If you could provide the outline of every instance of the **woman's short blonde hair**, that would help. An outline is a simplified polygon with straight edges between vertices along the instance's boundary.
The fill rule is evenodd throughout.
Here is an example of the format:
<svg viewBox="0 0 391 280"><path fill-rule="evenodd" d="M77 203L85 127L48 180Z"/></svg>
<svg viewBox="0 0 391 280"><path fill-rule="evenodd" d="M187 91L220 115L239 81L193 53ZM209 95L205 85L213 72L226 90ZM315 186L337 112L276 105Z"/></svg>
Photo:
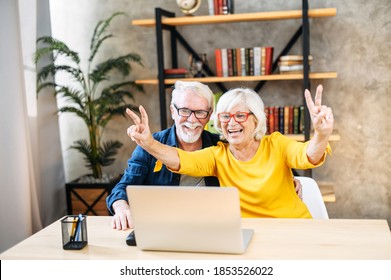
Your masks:
<svg viewBox="0 0 391 280"><path fill-rule="evenodd" d="M245 104L249 111L253 113L256 120L256 127L254 133L254 138L259 141L265 134L267 129L266 124L266 116L263 102L261 98L254 90L247 88L236 88L228 91L221 96L217 104L216 109L214 120L214 126L217 131L222 134L221 124L217 117L219 113L224 112L228 112L235 106L239 104Z"/></svg>

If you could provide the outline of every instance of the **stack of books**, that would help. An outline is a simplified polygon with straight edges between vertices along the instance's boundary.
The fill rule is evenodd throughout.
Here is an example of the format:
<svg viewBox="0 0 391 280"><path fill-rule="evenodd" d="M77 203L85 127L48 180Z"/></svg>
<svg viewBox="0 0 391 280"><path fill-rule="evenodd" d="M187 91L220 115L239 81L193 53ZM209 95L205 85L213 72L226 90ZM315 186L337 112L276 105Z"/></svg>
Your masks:
<svg viewBox="0 0 391 280"><path fill-rule="evenodd" d="M303 73L303 56L301 55L289 55L285 56L281 56L278 63L279 69L280 74L299 73ZM312 62L312 57L310 54L308 58L309 64L310 66Z"/></svg>

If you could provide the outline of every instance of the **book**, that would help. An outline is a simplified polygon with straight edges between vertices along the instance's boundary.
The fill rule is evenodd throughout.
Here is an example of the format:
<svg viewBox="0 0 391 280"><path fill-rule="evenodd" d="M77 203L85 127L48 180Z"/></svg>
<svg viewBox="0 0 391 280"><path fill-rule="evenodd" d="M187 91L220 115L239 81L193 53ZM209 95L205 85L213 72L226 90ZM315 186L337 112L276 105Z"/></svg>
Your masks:
<svg viewBox="0 0 391 280"><path fill-rule="evenodd" d="M234 1L236 0L227 0L228 2L228 13L230 14L234 14Z"/></svg>
<svg viewBox="0 0 391 280"><path fill-rule="evenodd" d="M217 77L223 77L222 62L222 56L221 49L215 49L215 55L216 69L216 73Z"/></svg>
<svg viewBox="0 0 391 280"><path fill-rule="evenodd" d="M236 48L236 52L235 50L236 56L236 64L237 76L243 76L242 71L241 52L241 48Z"/></svg>
<svg viewBox="0 0 391 280"><path fill-rule="evenodd" d="M214 15L219 15L220 13L219 0L213 0L214 11Z"/></svg>
<svg viewBox="0 0 391 280"><path fill-rule="evenodd" d="M237 53L236 49L232 49L232 70L233 76L238 76L237 67Z"/></svg>
<svg viewBox="0 0 391 280"><path fill-rule="evenodd" d="M272 46L268 46L266 47L265 48L265 75L269 75L272 74L273 70L272 68L273 66L273 56L274 48Z"/></svg>
<svg viewBox="0 0 391 280"><path fill-rule="evenodd" d="M266 61L266 50L263 46L261 49L261 75L265 75L266 71L265 67Z"/></svg>
<svg viewBox="0 0 391 280"><path fill-rule="evenodd" d="M165 78L169 79L172 78L186 78L187 76L187 74L165 74Z"/></svg>
<svg viewBox="0 0 391 280"><path fill-rule="evenodd" d="M218 9L219 7L218 15L223 15L223 8L224 0L218 0Z"/></svg>
<svg viewBox="0 0 391 280"><path fill-rule="evenodd" d="M264 109L264 111L266 119L266 134L270 134L269 119L269 113L270 107L266 106Z"/></svg>
<svg viewBox="0 0 391 280"><path fill-rule="evenodd" d="M233 60L232 49L227 49L227 56L228 72L228 76L231 77L233 76Z"/></svg>
<svg viewBox="0 0 391 280"><path fill-rule="evenodd" d="M171 74L187 74L188 72L189 71L185 68L172 68L170 69L164 69L164 74L168 75Z"/></svg>
<svg viewBox="0 0 391 280"><path fill-rule="evenodd" d="M299 107L294 107L293 110L293 133L295 134L299 134Z"/></svg>
<svg viewBox="0 0 391 280"><path fill-rule="evenodd" d="M245 48L241 47L243 48L240 48L240 53L241 67L242 73L241 71L241 76L246 76L247 74L247 70L246 66L247 68L246 57L246 52Z"/></svg>
<svg viewBox="0 0 391 280"><path fill-rule="evenodd" d="M280 106L282 107L279 107L278 117L279 119L279 124L278 131L283 134L284 134L284 107Z"/></svg>
<svg viewBox="0 0 391 280"><path fill-rule="evenodd" d="M269 134L273 133L275 130L275 126L274 121L275 123L274 116L274 111L275 107L271 107L270 105L268 112L268 126Z"/></svg>
<svg viewBox="0 0 391 280"><path fill-rule="evenodd" d="M294 65L302 64L302 61L292 60L288 60L284 61L279 61L278 63L279 67L281 65L287 66ZM312 64L312 61L309 61L309 64Z"/></svg>
<svg viewBox="0 0 391 280"><path fill-rule="evenodd" d="M274 108L274 131L279 131L279 120L280 122L279 115L279 108L280 107L276 106Z"/></svg>
<svg viewBox="0 0 391 280"><path fill-rule="evenodd" d="M214 15L214 0L208 0L208 7L209 15Z"/></svg>
<svg viewBox="0 0 391 280"><path fill-rule="evenodd" d="M279 66L280 71L292 71L303 70L303 64L298 64L296 65L283 65Z"/></svg>
<svg viewBox="0 0 391 280"><path fill-rule="evenodd" d="M289 117L290 119L289 112L290 114L289 110L289 106L284 106L284 128L283 133L285 134L289 134Z"/></svg>
<svg viewBox="0 0 391 280"><path fill-rule="evenodd" d="M222 50L221 48L222 65L223 78L224 77L228 77L228 59L227 50L228 49L224 48Z"/></svg>
<svg viewBox="0 0 391 280"><path fill-rule="evenodd" d="M302 64L298 64L296 65L291 65L287 66L283 65L279 66L279 72L282 73L287 73L285 74L294 73L303 73L304 66Z"/></svg>
<svg viewBox="0 0 391 280"><path fill-rule="evenodd" d="M223 0L222 7L222 14L225 15L229 14L229 11L228 0Z"/></svg>
<svg viewBox="0 0 391 280"><path fill-rule="evenodd" d="M289 113L288 124L288 134L293 134L293 125L294 111L293 113L294 107L292 106L288 106L289 110L287 111L289 111L288 115Z"/></svg>
<svg viewBox="0 0 391 280"><path fill-rule="evenodd" d="M303 61L303 56L301 55L287 55L285 56L281 56L279 59L279 61ZM308 58L309 62L310 61L313 59L312 55L309 55Z"/></svg>
<svg viewBox="0 0 391 280"><path fill-rule="evenodd" d="M253 48L254 56L254 76L258 76L261 75L261 66L262 62L261 53L261 47L255 47Z"/></svg>
<svg viewBox="0 0 391 280"><path fill-rule="evenodd" d="M248 66L248 70L247 75L250 76L254 76L254 49L252 48L247 48L248 55L247 60Z"/></svg>
<svg viewBox="0 0 391 280"><path fill-rule="evenodd" d="M304 114L304 109L305 109L303 105L299 107L299 133L304 133L305 131L305 127L304 116L305 112Z"/></svg>

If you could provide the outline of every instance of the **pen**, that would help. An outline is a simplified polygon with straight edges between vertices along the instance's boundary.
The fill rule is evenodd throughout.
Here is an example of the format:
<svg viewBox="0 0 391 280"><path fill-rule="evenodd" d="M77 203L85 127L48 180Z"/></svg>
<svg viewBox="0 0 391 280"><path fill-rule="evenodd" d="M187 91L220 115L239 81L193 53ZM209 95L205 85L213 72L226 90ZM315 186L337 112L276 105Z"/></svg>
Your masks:
<svg viewBox="0 0 391 280"><path fill-rule="evenodd" d="M81 236L81 223L83 218L82 214L79 214L76 227L74 241L80 241L81 237L80 234Z"/></svg>
<svg viewBox="0 0 391 280"><path fill-rule="evenodd" d="M70 238L71 241L75 241L74 240L75 231L77 223L77 219L75 216L72 223L72 228Z"/></svg>

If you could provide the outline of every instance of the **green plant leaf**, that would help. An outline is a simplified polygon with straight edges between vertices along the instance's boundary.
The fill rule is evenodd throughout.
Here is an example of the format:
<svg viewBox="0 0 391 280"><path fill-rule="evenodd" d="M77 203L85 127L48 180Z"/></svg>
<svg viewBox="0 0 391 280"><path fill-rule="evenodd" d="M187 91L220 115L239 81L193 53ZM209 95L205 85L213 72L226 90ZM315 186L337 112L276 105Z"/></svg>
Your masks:
<svg viewBox="0 0 391 280"><path fill-rule="evenodd" d="M123 145L121 142L117 141L106 141L108 142L104 142L102 146L100 148L100 162L102 166L107 166L112 164L115 160L114 156L118 153L118 151L122 146Z"/></svg>
<svg viewBox="0 0 391 280"><path fill-rule="evenodd" d="M115 13L105 20L103 20L99 21L94 30L94 32L91 41L90 49L91 53L89 58L89 62L92 62L102 43L107 39L113 37L112 33L107 35L102 38L101 37L107 29L114 18L120 15L125 15L125 13L121 12L117 12Z"/></svg>
<svg viewBox="0 0 391 280"><path fill-rule="evenodd" d="M48 46L44 47L38 48L35 54L34 59L34 61L37 65L37 63L42 57L51 54L55 55L54 56L54 60L56 60L59 54L64 55L64 56L69 58L77 64L81 63L80 62L80 59L77 53L77 52L71 50L65 43L50 36L44 36L37 39L37 44L41 43L46 45Z"/></svg>
<svg viewBox="0 0 391 280"><path fill-rule="evenodd" d="M37 69L37 93L44 88L54 87L54 94L66 99L66 105L58 109L58 113L73 113L84 121L88 129L89 140L83 139L75 141L71 148L75 149L84 155L87 167L91 169L94 176L98 178L102 177L102 166L110 165L122 144L117 141L111 141L101 144L100 142L104 129L114 115L125 115L125 107L136 108L137 106L127 103L128 99L133 99L135 91L144 92L141 85L137 85L132 81L125 81L117 83L110 83L110 75L112 70L116 70L124 76L130 75L133 63L143 66L141 58L138 54L130 53L114 58L107 59L97 64L92 72L91 63L107 39L115 37L111 34L106 32L115 17L125 13L117 12L106 19L98 22L94 30L90 45L90 53L88 57L87 71L83 72L80 63L79 54L71 49L63 42L49 36L40 37L37 41L37 50L34 57L36 65L46 56L52 56L52 62ZM56 81L56 75L65 73L64 78L68 78L68 82ZM51 76L54 80L46 80Z"/></svg>
<svg viewBox="0 0 391 280"><path fill-rule="evenodd" d="M92 155L92 148L89 144L85 139L81 139L81 140L74 141L74 145L70 146L71 149L75 149L84 155L84 160L86 161L86 165L84 165L88 168L91 168L94 163L94 159Z"/></svg>
<svg viewBox="0 0 391 280"><path fill-rule="evenodd" d="M108 74L111 70L115 69L119 71L123 76L127 76L133 68L129 62L134 62L142 66L141 57L137 54L133 53L129 53L129 54L115 58L107 60L97 65L95 69L90 73L89 77L94 83L98 83L105 80L108 80Z"/></svg>
<svg viewBox="0 0 391 280"><path fill-rule="evenodd" d="M91 125L91 122L87 114L82 110L75 107L69 106L65 106L58 109L58 112L63 113L67 112L68 113L73 113L82 118L87 125L87 126Z"/></svg>
<svg viewBox="0 0 391 280"><path fill-rule="evenodd" d="M82 71L79 69L71 66L65 65L55 65L54 62L43 67L37 74L37 78L38 84L39 84L46 80L48 77L50 75L54 77L56 73L62 71L68 74L74 78L76 80L81 83L83 83L84 79Z"/></svg>
<svg viewBox="0 0 391 280"><path fill-rule="evenodd" d="M67 98L67 100L79 106L81 110L85 110L85 105L83 101L85 98L84 93L79 90L72 89L68 87L62 86L58 86L57 92L58 94L62 94L63 97Z"/></svg>
<svg viewBox="0 0 391 280"><path fill-rule="evenodd" d="M38 85L37 86L37 94L42 90L45 88L49 87L53 87L55 89L57 86L58 85L54 82L47 82L45 83L41 83ZM58 94L57 93L56 89L55 91L54 89L54 95Z"/></svg>

